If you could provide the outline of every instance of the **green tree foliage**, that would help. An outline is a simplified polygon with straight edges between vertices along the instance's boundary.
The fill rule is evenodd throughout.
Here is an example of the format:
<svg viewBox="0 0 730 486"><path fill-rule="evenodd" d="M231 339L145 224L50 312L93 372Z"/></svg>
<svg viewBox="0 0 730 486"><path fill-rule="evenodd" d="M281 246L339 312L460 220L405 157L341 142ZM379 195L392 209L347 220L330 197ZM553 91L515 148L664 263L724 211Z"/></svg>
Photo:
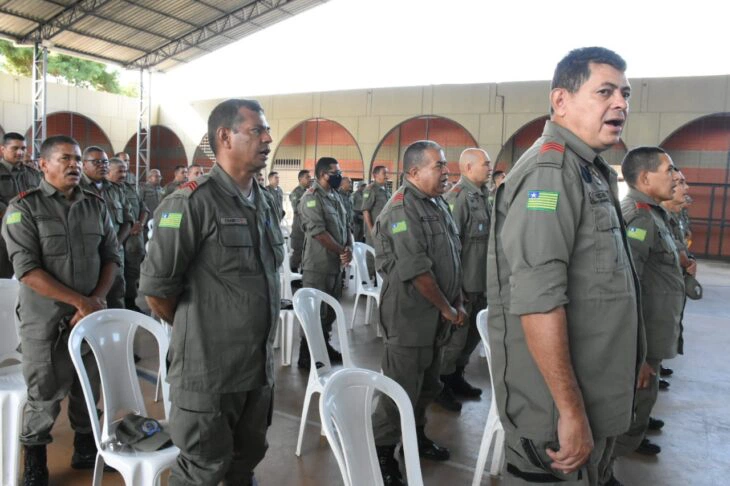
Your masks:
<svg viewBox="0 0 730 486"><path fill-rule="evenodd" d="M58 53L49 53L47 71L49 75L62 79L71 85L84 88L89 88L100 91L129 96L137 96L137 86L120 86L119 72L107 70L107 66L100 63ZM3 59L0 69L11 74L32 77L33 53L33 48L14 47L12 43L0 39L0 55Z"/></svg>

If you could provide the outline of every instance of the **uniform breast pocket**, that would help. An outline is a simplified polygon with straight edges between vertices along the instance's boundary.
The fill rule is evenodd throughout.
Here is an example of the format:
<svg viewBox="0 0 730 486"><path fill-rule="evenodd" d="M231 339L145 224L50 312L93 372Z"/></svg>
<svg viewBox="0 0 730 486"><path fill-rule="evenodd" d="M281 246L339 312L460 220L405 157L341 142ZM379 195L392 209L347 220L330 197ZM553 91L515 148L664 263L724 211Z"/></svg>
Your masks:
<svg viewBox="0 0 730 486"><path fill-rule="evenodd" d="M101 221L97 220L88 220L83 222L82 227L82 231L84 247L84 251L86 255L98 254L98 249L103 237L103 231Z"/></svg>
<svg viewBox="0 0 730 486"><path fill-rule="evenodd" d="M120 225L124 223L124 209L121 201L114 201L113 206L113 216L116 223Z"/></svg>
<svg viewBox="0 0 730 486"><path fill-rule="evenodd" d="M489 223L487 219L483 218L484 219L475 219L470 223L469 232L469 238L473 240L486 240L488 236L489 227Z"/></svg>
<svg viewBox="0 0 730 486"><path fill-rule="evenodd" d="M259 273L260 271L256 256L250 229L248 224L238 222L234 223L224 223L219 226L219 235L222 252L221 268L223 272L229 271L233 271L237 273L248 274ZM237 218L228 218L232 220Z"/></svg>
<svg viewBox="0 0 730 486"><path fill-rule="evenodd" d="M421 217L421 222L423 229L428 241L427 242L432 249L444 248L443 243L446 237L446 230L445 225L441 222L439 217L434 215L435 216L427 216Z"/></svg>
<svg viewBox="0 0 730 486"><path fill-rule="evenodd" d="M60 219L38 219L37 223L43 256L48 256L52 257L59 256L63 256L68 254L67 232L63 223Z"/></svg>
<svg viewBox="0 0 730 486"><path fill-rule="evenodd" d="M599 204L592 207L595 224L595 268L597 272L612 272L625 267L628 263L623 244L621 233L621 226L617 215L613 207L607 204Z"/></svg>
<svg viewBox="0 0 730 486"><path fill-rule="evenodd" d="M659 255L659 261L664 264L674 266L677 262L677 258L676 246L673 241L668 239L672 237L668 234L661 233L660 244L661 252Z"/></svg>

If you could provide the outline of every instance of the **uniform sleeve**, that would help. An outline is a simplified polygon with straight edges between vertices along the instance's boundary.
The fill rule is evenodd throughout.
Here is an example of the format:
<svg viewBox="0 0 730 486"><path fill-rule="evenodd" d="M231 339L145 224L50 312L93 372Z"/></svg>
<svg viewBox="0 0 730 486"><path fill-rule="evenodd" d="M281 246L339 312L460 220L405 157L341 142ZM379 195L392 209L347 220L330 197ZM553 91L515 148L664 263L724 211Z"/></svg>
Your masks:
<svg viewBox="0 0 730 486"><path fill-rule="evenodd" d="M432 271L433 263L427 254L426 239L420 218L415 212L408 211L405 206L394 208L385 218L383 213L374 224L379 238L383 238L388 244L383 246L389 247L393 255L394 267L400 280L406 282L421 274Z"/></svg>
<svg viewBox="0 0 730 486"><path fill-rule="evenodd" d="M547 312L568 302L567 291L567 271L574 244L583 201L581 182L566 168L546 166L538 166L523 178L511 181L515 186L505 188L508 206L501 236L502 246L510 266L510 312L519 315Z"/></svg>
<svg viewBox="0 0 730 486"><path fill-rule="evenodd" d="M316 198L314 194L305 193L300 202L300 213L305 231L313 236L318 235L326 231L326 224L323 212L324 210L320 201Z"/></svg>
<svg viewBox="0 0 730 486"><path fill-rule="evenodd" d="M361 207L361 211L372 211L375 204L375 199L376 199L374 191L367 186L363 193Z"/></svg>
<svg viewBox="0 0 730 486"><path fill-rule="evenodd" d="M172 297L178 295L183 291L185 283L185 276L194 257L198 252L200 241L200 221L189 199L183 195L174 195L164 199L160 204L154 214L154 225L152 237L149 241L148 253L142 264L139 290L141 294L165 298Z"/></svg>
<svg viewBox="0 0 730 486"><path fill-rule="evenodd" d="M124 212L123 217L123 222L133 224L136 220L132 212L132 208L131 203L127 197L124 190L119 190L122 199L122 203Z"/></svg>
<svg viewBox="0 0 730 486"><path fill-rule="evenodd" d="M41 250L38 229L30 212L16 202L9 205L2 221L2 236L5 241L9 258L12 263L15 275L18 280L33 269L42 267Z"/></svg>
<svg viewBox="0 0 730 486"><path fill-rule="evenodd" d="M656 228L652 217L647 210L638 210L627 217L626 223L627 227L626 232L628 241L638 277L642 278L644 268L649 256L654 243Z"/></svg>
<svg viewBox="0 0 730 486"><path fill-rule="evenodd" d="M115 262L121 266L121 261L118 250L119 246L118 240L111 221L108 209L105 203L100 201L99 207L101 206L103 226L103 238L100 247L100 258L102 265L111 261Z"/></svg>

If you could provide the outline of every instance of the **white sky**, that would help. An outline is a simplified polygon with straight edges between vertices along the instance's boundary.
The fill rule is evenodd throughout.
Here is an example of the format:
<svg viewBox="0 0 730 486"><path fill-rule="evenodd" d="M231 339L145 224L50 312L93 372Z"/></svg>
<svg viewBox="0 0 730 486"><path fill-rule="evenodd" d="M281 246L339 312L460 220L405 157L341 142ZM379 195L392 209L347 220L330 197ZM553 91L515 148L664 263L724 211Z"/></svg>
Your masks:
<svg viewBox="0 0 730 486"><path fill-rule="evenodd" d="M331 0L326 3L250 36L171 72L153 88L156 97L162 93L187 99L198 99L393 86L492 82L549 79L558 60L572 48L591 45L601 45L615 50L627 60L629 78L730 74L730 42L727 25L730 3L723 0L621 0L605 1L583 0Z"/></svg>

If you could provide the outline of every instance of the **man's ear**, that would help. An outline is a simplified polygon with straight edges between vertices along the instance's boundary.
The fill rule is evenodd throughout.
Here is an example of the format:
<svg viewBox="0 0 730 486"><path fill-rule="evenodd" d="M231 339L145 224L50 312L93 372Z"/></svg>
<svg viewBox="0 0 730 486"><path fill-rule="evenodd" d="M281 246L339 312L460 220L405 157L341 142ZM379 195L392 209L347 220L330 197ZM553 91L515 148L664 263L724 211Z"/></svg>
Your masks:
<svg viewBox="0 0 730 486"><path fill-rule="evenodd" d="M551 91L550 96L550 101L554 116L562 117L565 116L569 93L565 88L556 88Z"/></svg>
<svg viewBox="0 0 730 486"><path fill-rule="evenodd" d="M223 147L230 148L230 140L231 130L227 128L223 127L218 127L216 131L216 141L218 147Z"/></svg>

